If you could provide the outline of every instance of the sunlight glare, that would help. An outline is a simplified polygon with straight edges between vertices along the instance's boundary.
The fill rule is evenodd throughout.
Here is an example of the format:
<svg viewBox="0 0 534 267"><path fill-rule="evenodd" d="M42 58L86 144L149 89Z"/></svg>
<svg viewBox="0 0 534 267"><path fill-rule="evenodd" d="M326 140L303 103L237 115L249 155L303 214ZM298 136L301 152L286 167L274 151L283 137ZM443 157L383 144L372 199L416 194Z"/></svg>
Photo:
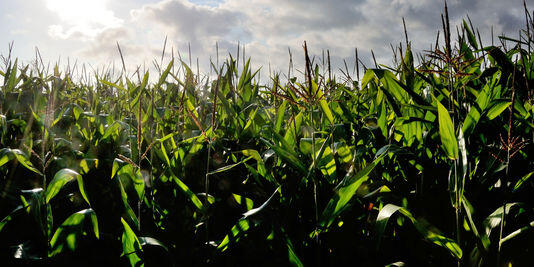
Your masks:
<svg viewBox="0 0 534 267"><path fill-rule="evenodd" d="M57 14L62 22L62 25L53 25L49 28L53 34L62 38L67 38L71 35L77 33L87 37L93 37L104 28L119 26L123 21L116 17L115 16L112 11L106 7L108 0L93 0L89 1L85 0L46 0L47 8Z"/></svg>

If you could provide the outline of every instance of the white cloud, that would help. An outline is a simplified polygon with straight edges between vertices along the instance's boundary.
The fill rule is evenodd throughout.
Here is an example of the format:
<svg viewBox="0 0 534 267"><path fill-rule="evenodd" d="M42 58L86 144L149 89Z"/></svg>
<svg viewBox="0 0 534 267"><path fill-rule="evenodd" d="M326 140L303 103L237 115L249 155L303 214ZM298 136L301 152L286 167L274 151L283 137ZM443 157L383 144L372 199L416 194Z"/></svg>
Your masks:
<svg viewBox="0 0 534 267"><path fill-rule="evenodd" d="M116 17L112 11L107 8L107 0L93 0L89 1L85 0L46 0L46 4L47 8L57 14L62 24L49 25L49 31L48 31L51 36L56 38L67 39L71 37L86 38L93 38L107 28L120 27L124 21Z"/></svg>

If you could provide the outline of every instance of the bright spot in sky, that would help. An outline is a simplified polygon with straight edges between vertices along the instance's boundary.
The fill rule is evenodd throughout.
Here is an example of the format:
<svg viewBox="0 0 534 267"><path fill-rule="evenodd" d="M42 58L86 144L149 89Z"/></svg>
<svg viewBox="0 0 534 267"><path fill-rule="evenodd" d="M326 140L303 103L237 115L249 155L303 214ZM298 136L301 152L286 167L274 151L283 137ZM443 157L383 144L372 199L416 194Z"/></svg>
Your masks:
<svg viewBox="0 0 534 267"><path fill-rule="evenodd" d="M45 0L47 8L57 14L62 24L57 24L49 26L49 34L54 37L66 39L70 37L87 38L94 37L103 30L107 28L116 27L121 25L123 21L115 16L113 12L107 8L106 3L107 5L108 0Z"/></svg>

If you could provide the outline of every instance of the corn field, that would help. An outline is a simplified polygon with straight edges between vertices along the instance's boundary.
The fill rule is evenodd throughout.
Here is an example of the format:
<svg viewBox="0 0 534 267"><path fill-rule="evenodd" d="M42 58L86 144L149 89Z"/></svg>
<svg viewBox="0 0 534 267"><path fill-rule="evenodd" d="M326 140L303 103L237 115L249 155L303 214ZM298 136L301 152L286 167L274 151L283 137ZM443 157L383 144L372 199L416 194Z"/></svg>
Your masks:
<svg viewBox="0 0 534 267"><path fill-rule="evenodd" d="M394 50L394 65L357 66L358 75L335 75L328 64L321 64L305 43L298 55L306 59L301 73L273 74L266 85L259 82L258 71L250 68L250 59L228 57L222 65L212 64L213 76L201 76L178 57L158 65L158 70L115 76L110 72L87 72L76 79L69 68L48 70L42 62L26 65L7 55L0 73L4 80L0 92L0 260L9 265L56 266L306 266L528 266L533 261L534 193L534 104L530 85L534 85L534 20L525 5L526 25L517 39L498 35L493 44L483 44L477 29L466 18L453 34L445 7L442 28L433 49L416 55L408 38Z"/></svg>

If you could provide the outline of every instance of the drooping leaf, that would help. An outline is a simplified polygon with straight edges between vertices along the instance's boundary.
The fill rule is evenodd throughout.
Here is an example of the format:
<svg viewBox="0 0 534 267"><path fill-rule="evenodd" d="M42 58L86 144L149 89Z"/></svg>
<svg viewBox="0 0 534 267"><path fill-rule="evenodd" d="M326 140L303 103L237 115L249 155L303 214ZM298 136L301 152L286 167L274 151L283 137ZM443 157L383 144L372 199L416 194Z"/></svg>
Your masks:
<svg viewBox="0 0 534 267"><path fill-rule="evenodd" d="M272 194L262 205L257 208L251 209L244 213L242 219L246 219L252 216L257 214L265 208L271 201L276 194L280 189L280 187L278 187Z"/></svg>
<svg viewBox="0 0 534 267"><path fill-rule="evenodd" d="M7 223L12 220L17 216L24 213L24 210L28 207L20 205L17 207L6 216L0 221L0 232L1 232Z"/></svg>
<svg viewBox="0 0 534 267"><path fill-rule="evenodd" d="M275 151L275 153L287 162L298 170L303 174L306 175L307 173L307 169L304 165L298 158L296 154L281 147L276 145L272 144L268 141L262 137L259 139L262 141L268 146Z"/></svg>
<svg viewBox="0 0 534 267"><path fill-rule="evenodd" d="M363 169L354 174L353 166L345 177L336 187L334 195L329 201L320 218L319 225L328 228L335 219L339 216L362 183L368 180L370 172L374 169L387 153L383 153L374 160Z"/></svg>
<svg viewBox="0 0 534 267"><path fill-rule="evenodd" d="M494 228L500 225L502 217L504 210L506 215L509 215L512 207L522 205L518 202L513 202L515 203L506 203L506 205L501 206L498 208L492 213L483 221L483 225L485 228L485 235L489 237L491 233Z"/></svg>
<svg viewBox="0 0 534 267"><path fill-rule="evenodd" d="M85 201L90 205L90 203L87 197L84 186L83 180L81 175L72 169L64 168L57 172L52 180L49 184L47 188L45 193L46 199L46 203L49 203L52 198L57 195L63 186L69 182L75 179L77 180L80 193Z"/></svg>
<svg viewBox="0 0 534 267"><path fill-rule="evenodd" d="M64 250L65 246L73 252L76 248L77 244L83 233L84 224L86 220L90 221L93 227L92 228L94 235L99 239L99 231L97 219L95 212L91 209L84 209L69 216L59 227L54 234L50 242L51 251L48 256L54 256L60 253Z"/></svg>
<svg viewBox="0 0 534 267"><path fill-rule="evenodd" d="M28 169L36 173L41 175L41 172L36 169L32 164L28 157L27 157L25 153L18 149L5 148L1 148L3 149L0 149L0 167L12 160L15 159L22 165Z"/></svg>
<svg viewBox="0 0 534 267"><path fill-rule="evenodd" d="M417 220L415 218L408 210L402 207L391 204L386 204L380 211L377 217L377 221L376 225L379 239L380 240L384 233L389 220L394 214L398 212L410 220L419 233L428 241L446 249L454 256L459 259L461 259L463 254L461 248L455 241L440 234L435 232L434 227L430 228L425 225Z"/></svg>
<svg viewBox="0 0 534 267"><path fill-rule="evenodd" d="M160 241L154 238L150 237L140 237L138 238L141 245L141 247L148 246L146 245L156 246L160 247L167 251L169 251L168 247L166 246Z"/></svg>

